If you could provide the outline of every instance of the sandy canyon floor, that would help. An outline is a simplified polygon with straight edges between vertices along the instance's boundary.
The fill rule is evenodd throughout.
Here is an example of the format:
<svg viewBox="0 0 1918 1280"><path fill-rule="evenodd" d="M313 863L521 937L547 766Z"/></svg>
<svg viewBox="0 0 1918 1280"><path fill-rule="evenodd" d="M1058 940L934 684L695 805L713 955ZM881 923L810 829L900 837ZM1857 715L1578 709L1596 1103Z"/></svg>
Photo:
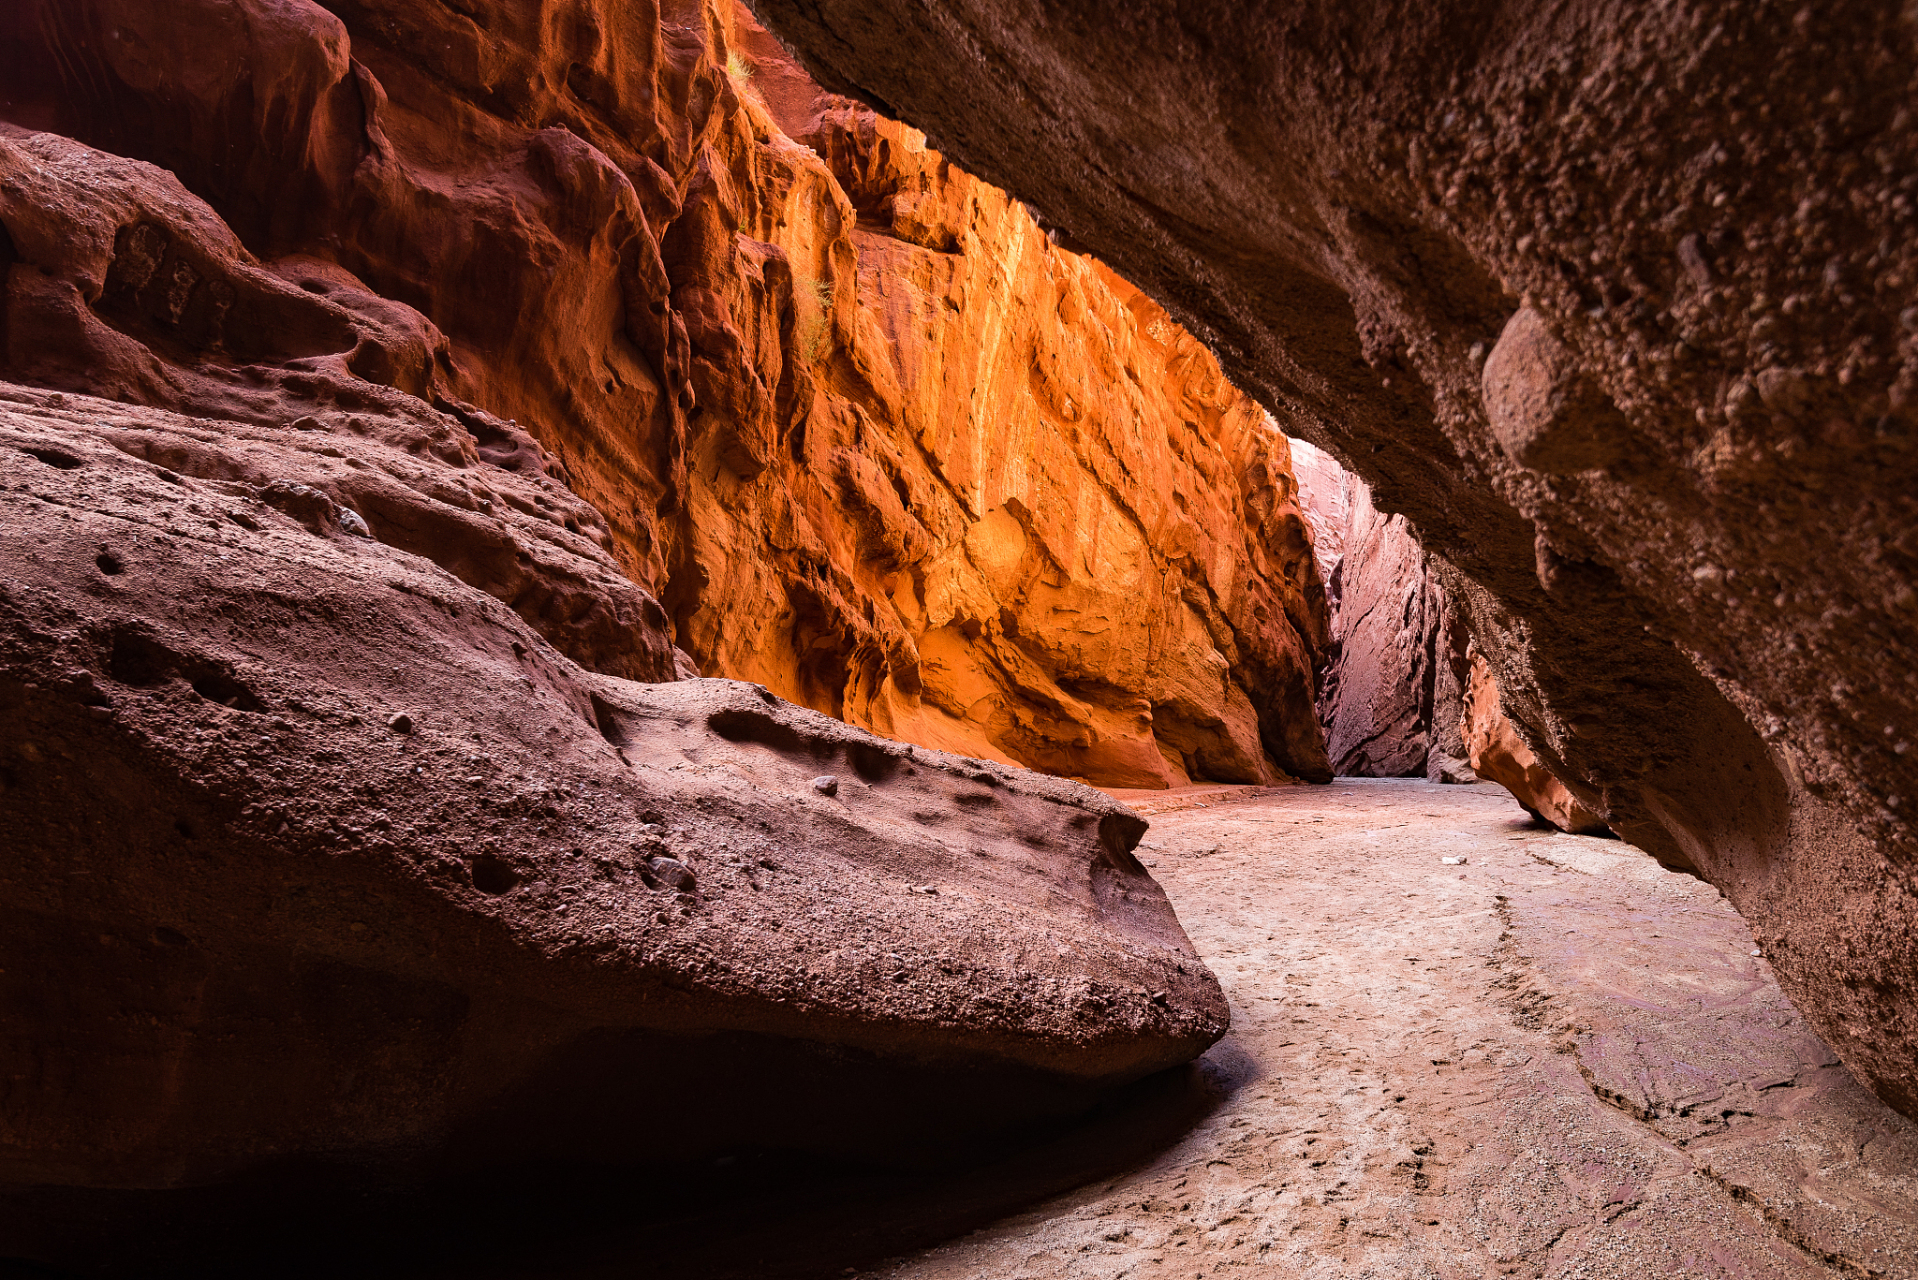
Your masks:
<svg viewBox="0 0 1918 1280"><path fill-rule="evenodd" d="M1856 1086L1782 997L1746 926L1714 890L1620 843L1535 829L1498 787L1345 779L1329 788L1292 788L1156 815L1142 851L1233 1001L1233 1031L1201 1064L1220 1092L1212 1114L1147 1163L936 1247L861 1272L891 1280L1099 1280L1268 1274L1292 1277L1918 1277L1918 1129Z"/></svg>
<svg viewBox="0 0 1918 1280"><path fill-rule="evenodd" d="M1784 1000L1746 926L1714 889L1619 843L1536 828L1499 787L1346 779L1335 785L1130 796L1153 820L1142 851L1233 1002L1233 1031L1190 1069L1144 1082L1102 1116L957 1175L901 1176L735 1165L675 1200L600 1177L541 1196L521 1185L463 1206L498 1227L381 1249L393 1275L467 1280L815 1280L1106 1280L1238 1276L1399 1280L1728 1278L1918 1277L1918 1128L1859 1088Z"/></svg>

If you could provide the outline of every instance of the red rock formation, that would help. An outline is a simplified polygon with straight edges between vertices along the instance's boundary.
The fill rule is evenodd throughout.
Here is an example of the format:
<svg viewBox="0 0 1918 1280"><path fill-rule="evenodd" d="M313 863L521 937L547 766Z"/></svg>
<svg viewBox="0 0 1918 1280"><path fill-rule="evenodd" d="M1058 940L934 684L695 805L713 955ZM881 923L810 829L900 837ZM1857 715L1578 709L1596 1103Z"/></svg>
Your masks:
<svg viewBox="0 0 1918 1280"><path fill-rule="evenodd" d="M1465 625L1403 517L1383 515L1373 506L1367 486L1333 465L1312 479L1339 487L1340 497L1323 502L1328 512L1338 508L1338 526L1325 515L1326 544L1338 547L1329 580L1334 639L1320 694L1319 706L1334 770L1342 776L1423 776L1435 781L1466 783L1474 781L1459 728L1467 666ZM1322 501L1307 489L1307 506L1318 507Z"/></svg>
<svg viewBox="0 0 1918 1280"><path fill-rule="evenodd" d="M732 127L760 139L758 164L792 171L718 192L723 224L692 262L671 262L718 296L723 314L746 317L764 306L747 283L731 220L794 263L797 331L785 354L813 379L809 392L720 424L709 409L692 426L737 433L692 463L683 557L697 569L675 575L664 596L702 669L758 680L789 697L890 735L1122 787L1329 777L1309 714L1314 662L1325 637L1323 606L1280 432L1220 376L1215 360L1145 297L1109 272L1050 243L1021 204L955 170L915 132L815 90L748 17L735 60L743 108ZM751 382L768 357L728 338L708 353L695 333L695 371L711 368L701 404ZM806 201L831 202L832 218L810 216ZM813 149L784 144L781 129Z"/></svg>
<svg viewBox="0 0 1918 1280"><path fill-rule="evenodd" d="M1755 0L1623 8L1590 1L1492 10L1447 3L1241 5L1202 0L1018 5L1002 0L757 0L756 8L830 88L862 93L929 132L946 156L1018 194L1165 304L1291 432L1331 449L1463 579L1453 602L1470 617L1512 715L1552 773L1595 801L1624 838L1711 879L1750 919L1785 988L1851 1069L1894 1106L1918 1115L1918 898L1909 873L1918 860L1918 462L1918 118L1918 27L1908 6L1844 2L1783 11Z"/></svg>
<svg viewBox="0 0 1918 1280"><path fill-rule="evenodd" d="M1299 487L1299 503L1312 537L1315 557L1323 579L1329 584L1343 555L1351 517L1352 503L1360 484L1330 454L1302 440L1287 440L1293 458L1293 472Z"/></svg>
<svg viewBox="0 0 1918 1280"><path fill-rule="evenodd" d="M1310 697L1325 605L1279 437L1197 344L1118 278L1052 246L1019 206L846 103L821 110L790 68L732 60L730 9L571 3L43 2L0 11L9 74L0 89L0 537L0 814L11 841L0 879L8 1095L0 1183L113 1191L235 1179L267 1158L427 1175L549 1156L687 1160L746 1142L885 1157L1080 1109L1128 1079L1192 1057L1224 1030L1224 1000L1130 852L1139 820L1084 788L883 740L730 682L677 682L676 633L711 670L741 672L889 732L1130 782L1326 774ZM771 103L804 100L822 156L781 133ZM32 1199L8 1199L7 1253L38 1226ZM86 1227L33 1245L37 1257L83 1258Z"/></svg>
<svg viewBox="0 0 1918 1280"><path fill-rule="evenodd" d="M954 170L916 134L815 89L756 24L725 3L687 4L660 22L630 5L489 0L462 17L386 0L272 7L40 0L10 16L33 70L14 84L0 115L169 168L290 284L337 291L368 316L397 304L417 331L405 342L350 352L348 373L411 393L456 399L518 424L556 454L575 490L605 515L615 555L632 579L662 598L700 670L762 681L782 695L884 733L1118 786L1330 776L1308 711L1325 618L1279 436L1196 343L1125 282L1048 242L1020 204ZM90 391L92 352L49 341L33 380ZM111 392L161 406L184 403L171 384L134 379ZM230 352L274 366L313 352Z"/></svg>
<svg viewBox="0 0 1918 1280"><path fill-rule="evenodd" d="M1471 769L1481 778L1503 786L1530 814L1565 831L1584 834L1607 833L1605 821L1591 811L1547 770L1500 708L1498 687L1483 656L1473 653L1461 727Z"/></svg>

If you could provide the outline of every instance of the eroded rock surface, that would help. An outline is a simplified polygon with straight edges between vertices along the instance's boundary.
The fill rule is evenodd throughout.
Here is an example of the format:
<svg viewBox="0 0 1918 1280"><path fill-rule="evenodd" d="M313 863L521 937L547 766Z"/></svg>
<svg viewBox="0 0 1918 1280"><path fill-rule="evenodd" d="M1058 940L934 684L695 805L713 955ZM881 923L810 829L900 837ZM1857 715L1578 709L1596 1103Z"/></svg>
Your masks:
<svg viewBox="0 0 1918 1280"><path fill-rule="evenodd" d="M474 518L498 540L536 541L515 504L578 502L541 477L434 461L426 428L386 418L364 436L200 418L10 387L1 399L0 774L9 853L0 871L6 1113L0 1133L0 1229L10 1254L75 1265L145 1266L127 1192L245 1180L287 1164L362 1178L426 1177L539 1159L671 1164L766 1146L871 1160L924 1160L1086 1104L1119 1083L1192 1057L1224 1030L1225 1005L1158 888L1130 854L1144 821L1081 785L887 741L733 681L643 684L588 670L542 637L536 616L405 545L426 520ZM552 576L611 572L605 554L583 542ZM425 495L434 488L492 495L485 517Z"/></svg>
<svg viewBox="0 0 1918 1280"><path fill-rule="evenodd" d="M1278 1274L1324 1280L1352 1277L1746 1277L1782 1280L1918 1276L1918 1127L1861 1089L1785 999L1745 924L1707 884L1665 870L1625 845L1531 828L1497 789L1366 778L1158 816L1144 850L1233 1001L1234 1029L1200 1064L1231 1082L1229 1098L1175 1149L985 1229L868 1269L887 1280L957 1280L1006 1275L1035 1280L1107 1280L1114 1276Z"/></svg>
<svg viewBox="0 0 1918 1280"><path fill-rule="evenodd" d="M452 10L397 0L260 3L34 0L1 18L16 65L0 100L18 155L6 216L12 377L189 412L338 418L391 390L471 408L483 452L539 456L602 516L597 528L628 577L665 603L682 649L703 673L755 679L787 698L890 735L1124 787L1329 776L1310 708L1325 611L1280 436L1203 349L1133 287L1047 239L1022 204L954 169L917 134L818 91L749 16L720 0L654 9L593 1L490 0ZM188 232L124 194L87 215L64 203L98 194L72 168L126 166L151 161L208 204ZM66 213L88 223L82 270L64 239ZM36 156L64 149L67 186L50 185ZM128 159L79 160L52 134Z"/></svg>
<svg viewBox="0 0 1918 1280"><path fill-rule="evenodd" d="M1918 1113L1918 896L1918 750L1918 392L1918 107L1909 70L1918 56L1918 19L1909 6L1683 2L1629 13L1592 3L1489 12L1458 4L1248 6L1163 0L1128 7L888 0L758 0L757 9L829 88L861 93L928 131L945 155L1018 194L1165 304L1291 432L1331 449L1463 579L1454 603L1471 618L1519 732L1556 777L1628 840L1711 879L1752 922L1785 988L1859 1079L1907 1113Z"/></svg>
<svg viewBox="0 0 1918 1280"><path fill-rule="evenodd" d="M732 220L792 262L798 330L784 350L693 343L708 405L786 361L813 380L791 403L722 407L694 419L693 430L733 432L730 443L692 459L684 556L698 571L675 575L665 593L685 644L711 673L738 675L887 734L1120 787L1329 777L1309 713L1315 662L1325 643L1324 605L1283 437L1256 405L1224 381L1213 358L1140 292L1091 261L1055 246L1018 201L956 170L914 131L813 87L765 32L747 19L736 35L743 62L738 150L770 153L794 174L789 184L760 177L713 190L726 224L673 272L696 280L744 330L767 305L750 285ZM780 128L813 150L777 144Z"/></svg>
<svg viewBox="0 0 1918 1280"><path fill-rule="evenodd" d="M1566 832L1597 834L1607 831L1604 821L1584 806L1548 771L1502 711L1497 686L1484 656L1471 652L1469 679L1460 725L1469 764L1477 775L1506 789L1530 813Z"/></svg>
<svg viewBox="0 0 1918 1280"><path fill-rule="evenodd" d="M1342 524L1328 540L1339 548L1328 588L1334 611L1332 652L1321 685L1319 708L1335 773L1344 776L1395 777L1424 776L1436 781L1472 782L1460 729L1469 641L1465 623L1403 517L1384 514L1376 508L1365 485L1348 474Z"/></svg>

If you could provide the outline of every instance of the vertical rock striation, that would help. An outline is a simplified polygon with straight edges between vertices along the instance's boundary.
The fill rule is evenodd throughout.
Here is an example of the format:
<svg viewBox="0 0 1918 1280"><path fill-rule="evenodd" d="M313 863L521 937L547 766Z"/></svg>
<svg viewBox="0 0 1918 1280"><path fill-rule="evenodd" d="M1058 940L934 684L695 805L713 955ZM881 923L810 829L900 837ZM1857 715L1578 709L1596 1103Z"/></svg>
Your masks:
<svg viewBox="0 0 1918 1280"><path fill-rule="evenodd" d="M956 170L914 131L812 88L772 40L745 18L738 33L742 124L802 141L796 170L836 212L809 258L804 213L780 183L738 183L716 197L746 235L780 246L795 269L799 332L785 355L812 381L809 393L758 417L729 417L725 406L695 415L693 431L714 433L691 461L681 563L664 595L685 645L708 671L736 674L883 733L1120 787L1329 778L1310 712L1315 663L1327 637L1323 599L1282 433L1155 304L1109 271L1052 243L1020 202ZM722 295L727 314L750 315L757 302L738 279L738 252L729 231L680 269ZM729 340L694 360L721 389L751 384L755 365Z"/></svg>
<svg viewBox="0 0 1918 1280"><path fill-rule="evenodd" d="M1334 771L1341 775L1386 777L1423 776L1436 781L1471 782L1460 731L1469 637L1440 580L1403 517L1378 512L1364 483L1348 476L1349 497L1338 537L1339 554L1328 589L1334 608L1332 655L1322 683L1319 706Z"/></svg>

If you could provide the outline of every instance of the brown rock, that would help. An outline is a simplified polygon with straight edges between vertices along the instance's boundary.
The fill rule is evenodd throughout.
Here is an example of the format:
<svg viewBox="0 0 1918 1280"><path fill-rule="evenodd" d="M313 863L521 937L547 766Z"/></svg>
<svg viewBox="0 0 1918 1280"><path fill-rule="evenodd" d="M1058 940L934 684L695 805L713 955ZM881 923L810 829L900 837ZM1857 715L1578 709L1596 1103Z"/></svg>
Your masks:
<svg viewBox="0 0 1918 1280"><path fill-rule="evenodd" d="M586 670L546 641L521 612L402 546L306 526L263 505L253 529L224 518L256 467L318 489L376 471L409 493L464 481L495 494L499 532L530 539L513 499L572 502L539 474L475 474L407 451L401 421L312 453L303 433L6 387L0 397L0 789L9 854L0 870L0 1070L9 1083L0 1229L11 1251L74 1265L120 1265L84 1227L133 1210L133 1191L224 1183L293 1157L341 1162L357 1177L427 1177L530 1160L687 1161L765 1145L864 1159L940 1158L990 1135L1083 1107L1118 1084L1194 1056L1225 1029L1226 1003L1131 849L1146 825L1127 809L1080 785L890 742L729 680L642 684ZM57 1228L37 1187L66 1186L60 1204L96 1207ZM838 766L839 798L815 797L808 784L822 764ZM194 475L155 466L146 455L194 463Z"/></svg>
<svg viewBox="0 0 1918 1280"><path fill-rule="evenodd" d="M1552 334L1543 316L1526 306L1511 316L1486 361L1483 378L1484 403L1491 431L1501 447L1518 465L1546 474L1566 474L1606 467L1622 457L1630 427L1600 389L1583 374L1573 353Z"/></svg>
<svg viewBox="0 0 1918 1280"><path fill-rule="evenodd" d="M757 9L829 88L862 94L928 131L946 156L1016 193L1162 301L1290 431L1334 452L1463 579L1454 599L1500 673L1505 709L1554 775L1596 797L1624 838L1711 879L1765 936L1781 985L1858 1077L1905 1113L1918 1113L1918 905L1909 870L1918 863L1918 609L1918 341L1910 301L1918 287L1918 110L1911 79L1918 35L1908 12L1868 5L1806 6L1789 19L1755 0L1622 12L1589 3L1506 11L1490 22L1447 4L1244 6L1214 0L1020 6L998 0L758 0ZM1537 345L1501 355L1486 404L1488 359L1522 310ZM1600 389L1625 426L1595 429L1588 388ZM1617 460L1587 471L1587 446L1611 444Z"/></svg>
<svg viewBox="0 0 1918 1280"><path fill-rule="evenodd" d="M1325 616L1283 437L1256 406L1223 381L1212 358L1125 281L1052 243L1019 203L955 170L915 132L813 88L767 35L743 17L747 123L766 137L784 129L813 149L781 148L774 157L839 208L839 235L787 214L741 214L793 264L797 343L786 352L812 380L810 396L737 424L740 434L694 466L687 552L701 572L674 578L664 597L703 670L733 674L893 737L978 754L1110 786L1161 787L1202 779L1255 783L1330 776L1307 711ZM698 279L702 308L738 319L756 304L728 235L687 261L668 261L675 278ZM743 353L712 375L717 386L750 382Z"/></svg>
<svg viewBox="0 0 1918 1280"><path fill-rule="evenodd" d="M1498 687L1485 657L1475 653L1471 657L1470 682L1460 725L1471 769L1480 777L1503 786L1530 814L1565 831L1581 834L1608 833L1607 823L1578 800L1544 766L1500 708Z"/></svg>

